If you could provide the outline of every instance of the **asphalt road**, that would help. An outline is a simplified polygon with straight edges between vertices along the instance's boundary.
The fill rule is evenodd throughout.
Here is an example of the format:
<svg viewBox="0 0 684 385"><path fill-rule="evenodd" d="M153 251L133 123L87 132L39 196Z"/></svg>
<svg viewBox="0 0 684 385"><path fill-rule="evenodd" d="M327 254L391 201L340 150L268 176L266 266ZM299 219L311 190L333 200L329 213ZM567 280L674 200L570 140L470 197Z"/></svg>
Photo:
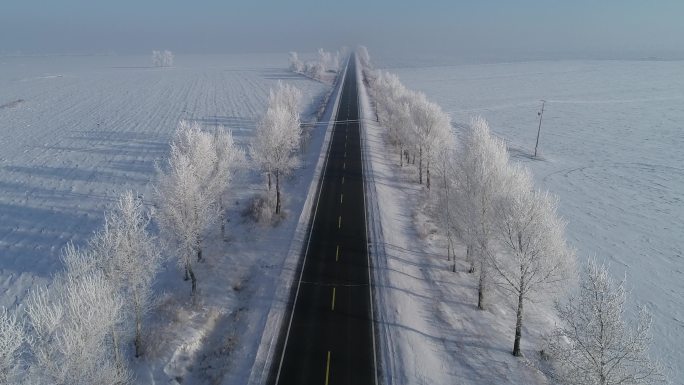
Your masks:
<svg viewBox="0 0 684 385"><path fill-rule="evenodd" d="M280 355L280 362L271 378L275 385L328 385L347 384L354 385L375 384L375 370L365 218L356 76L353 58L351 58L343 87L318 203L315 211L308 250L303 260L301 277L295 297L291 322L283 333Z"/></svg>

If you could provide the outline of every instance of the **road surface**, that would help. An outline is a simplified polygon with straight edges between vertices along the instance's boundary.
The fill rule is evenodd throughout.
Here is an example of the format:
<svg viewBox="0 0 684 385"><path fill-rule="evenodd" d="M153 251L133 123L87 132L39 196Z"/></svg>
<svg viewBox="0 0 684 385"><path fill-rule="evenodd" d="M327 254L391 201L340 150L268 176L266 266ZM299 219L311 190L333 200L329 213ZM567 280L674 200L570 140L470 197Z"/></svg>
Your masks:
<svg viewBox="0 0 684 385"><path fill-rule="evenodd" d="M354 385L375 384L375 366L371 308L364 200L355 61L351 58L342 91L321 187L315 211L308 248L302 266L301 279L297 285L291 321L284 332L280 360L271 378L275 385L331 385L344 384Z"/></svg>

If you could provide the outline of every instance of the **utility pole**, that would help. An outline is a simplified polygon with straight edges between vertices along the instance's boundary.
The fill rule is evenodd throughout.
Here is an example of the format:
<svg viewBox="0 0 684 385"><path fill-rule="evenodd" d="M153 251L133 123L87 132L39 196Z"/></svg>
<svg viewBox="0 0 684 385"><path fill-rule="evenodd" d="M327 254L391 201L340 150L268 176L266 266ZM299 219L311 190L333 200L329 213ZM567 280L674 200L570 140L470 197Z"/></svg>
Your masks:
<svg viewBox="0 0 684 385"><path fill-rule="evenodd" d="M538 130L535 147L534 155L535 159L537 156L537 152L541 127L544 109L545 104L545 100L542 100L542 105L541 112L538 112L538 116L540 117Z"/></svg>

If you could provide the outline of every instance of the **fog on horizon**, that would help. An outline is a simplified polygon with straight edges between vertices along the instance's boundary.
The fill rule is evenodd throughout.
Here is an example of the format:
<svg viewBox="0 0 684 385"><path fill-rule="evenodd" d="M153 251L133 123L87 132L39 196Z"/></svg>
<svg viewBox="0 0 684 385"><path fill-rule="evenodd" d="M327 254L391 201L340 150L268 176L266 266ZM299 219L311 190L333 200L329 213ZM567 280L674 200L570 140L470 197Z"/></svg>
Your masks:
<svg viewBox="0 0 684 385"><path fill-rule="evenodd" d="M393 1L383 0L371 1L351 0L338 2L306 0L274 1L270 0L204 1L199 4L178 1L138 1L96 2L85 0L67 0L56 2L29 0L10 0L4 4L0 13L0 54L48 54L147 53L154 49L169 49L178 53L238 53L300 51L309 52L318 47L335 49L341 46L367 45L372 52L392 56L408 56L412 54L453 55L476 58L611 57L647 57L684 58L684 2L680 0L660 0L656 2L639 0L569 1L554 0L480 1L454 0L436 0L424 3L402 0Z"/></svg>

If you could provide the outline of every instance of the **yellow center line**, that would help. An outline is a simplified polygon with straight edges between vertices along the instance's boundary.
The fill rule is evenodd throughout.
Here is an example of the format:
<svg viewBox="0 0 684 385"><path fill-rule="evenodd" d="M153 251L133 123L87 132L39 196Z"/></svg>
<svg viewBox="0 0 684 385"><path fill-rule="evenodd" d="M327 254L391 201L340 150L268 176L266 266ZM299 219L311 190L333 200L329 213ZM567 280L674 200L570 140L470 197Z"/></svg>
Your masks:
<svg viewBox="0 0 684 385"><path fill-rule="evenodd" d="M336 289L337 288L333 287L332 298L331 310L334 311L335 307L335 303Z"/></svg>
<svg viewBox="0 0 684 385"><path fill-rule="evenodd" d="M337 262L339 259L339 245L337 245L336 250L336 256L335 258Z"/></svg>
<svg viewBox="0 0 684 385"><path fill-rule="evenodd" d="M344 184L344 175L342 178L342 184Z"/></svg>
<svg viewBox="0 0 684 385"><path fill-rule="evenodd" d="M328 385L329 383L329 378L330 360L331 352L329 351L327 351L327 357L326 370L325 381L325 385Z"/></svg>
<svg viewBox="0 0 684 385"><path fill-rule="evenodd" d="M344 153L344 157L346 158L346 150Z"/></svg>
<svg viewBox="0 0 684 385"><path fill-rule="evenodd" d="M346 162L344 162L343 165L343 169L346 169Z"/></svg>
<svg viewBox="0 0 684 385"><path fill-rule="evenodd" d="M340 204L344 203L343 202L343 195L341 192L340 197Z"/></svg>
<svg viewBox="0 0 684 385"><path fill-rule="evenodd" d="M338 219L338 228L341 228L341 216L339 216Z"/></svg>

